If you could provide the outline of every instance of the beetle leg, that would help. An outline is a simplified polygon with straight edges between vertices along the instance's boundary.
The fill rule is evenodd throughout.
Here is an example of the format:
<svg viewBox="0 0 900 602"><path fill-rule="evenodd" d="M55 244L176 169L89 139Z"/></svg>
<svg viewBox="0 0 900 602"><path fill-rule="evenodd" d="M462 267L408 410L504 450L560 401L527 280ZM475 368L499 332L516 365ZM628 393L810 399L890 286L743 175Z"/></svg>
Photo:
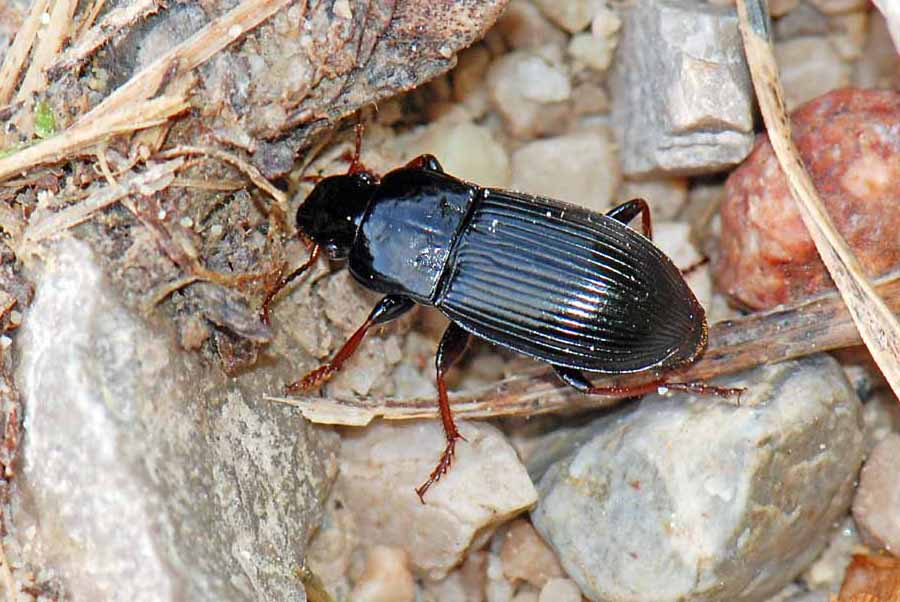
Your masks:
<svg viewBox="0 0 900 602"><path fill-rule="evenodd" d="M422 154L409 161L405 166L407 168L421 168L440 173L445 173L441 165L435 156L430 154Z"/></svg>
<svg viewBox="0 0 900 602"><path fill-rule="evenodd" d="M260 309L260 318L262 322L268 326L270 322L269 312L271 303L278 292L279 292L288 284L296 278L301 275L317 261L319 255L320 249L319 245L312 244L308 249L310 255L306 261L287 276L283 276L284 265L279 271L279 280L272 289L267 292Z"/></svg>
<svg viewBox="0 0 900 602"><path fill-rule="evenodd" d="M437 373L437 382L440 412L447 443L444 451L437 465L425 482L415 490L423 504L424 495L431 485L442 477L449 470L455 451L455 444L458 439L464 439L457 429L453 419L452 411L450 407L444 375L449 369L460 357L466 349L470 334L452 322L443 335L438 348L435 361Z"/></svg>
<svg viewBox="0 0 900 602"><path fill-rule="evenodd" d="M640 213L643 233L648 239L652 240L652 227L650 210L647 202L643 199L634 199L619 205L608 211L605 215L626 225Z"/></svg>
<svg viewBox="0 0 900 602"><path fill-rule="evenodd" d="M617 385L598 387L592 384L581 371L566 367L554 366L555 371L562 381L582 393L590 395L625 396L640 396L663 389L688 392L703 395L713 395L725 398L736 397L739 403L741 393L746 389L722 387L699 382L667 382L663 379L658 379L645 383L634 385Z"/></svg>
<svg viewBox="0 0 900 602"><path fill-rule="evenodd" d="M296 382L287 385L286 390L291 393L307 390L319 386L329 379L356 350L362 341L366 333L372 326L385 323L399 317L414 307L415 303L409 298L398 295L388 295L383 298L372 311L367 319L347 341L329 362L312 371Z"/></svg>
<svg viewBox="0 0 900 602"><path fill-rule="evenodd" d="M686 277L701 267L709 263L710 259L706 256L703 256L701 259L683 268L679 268L683 277Z"/></svg>

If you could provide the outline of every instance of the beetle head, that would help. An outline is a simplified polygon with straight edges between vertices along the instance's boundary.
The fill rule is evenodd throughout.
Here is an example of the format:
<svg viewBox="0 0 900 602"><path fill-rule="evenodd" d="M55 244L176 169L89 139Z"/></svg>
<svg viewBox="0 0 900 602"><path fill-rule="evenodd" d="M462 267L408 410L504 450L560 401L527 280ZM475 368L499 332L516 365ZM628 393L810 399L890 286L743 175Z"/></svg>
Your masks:
<svg viewBox="0 0 900 602"><path fill-rule="evenodd" d="M376 177L366 172L356 172L351 174L332 176L321 180L315 187L297 211L297 227L308 237L323 248L331 259L344 259L348 257L360 222L377 185Z"/></svg>

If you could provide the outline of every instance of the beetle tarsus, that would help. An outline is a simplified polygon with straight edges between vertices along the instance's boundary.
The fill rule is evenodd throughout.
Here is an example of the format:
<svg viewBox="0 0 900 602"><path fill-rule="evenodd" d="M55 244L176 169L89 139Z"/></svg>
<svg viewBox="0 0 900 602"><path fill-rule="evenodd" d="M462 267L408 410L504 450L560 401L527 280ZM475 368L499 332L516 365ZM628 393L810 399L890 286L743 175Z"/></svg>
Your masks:
<svg viewBox="0 0 900 602"><path fill-rule="evenodd" d="M736 397L740 403L740 394L746 389L724 387L698 382L668 382L664 379L658 379L645 383L630 385L594 386L583 373L578 370L559 366L554 366L555 371L562 381L582 393L589 395L635 397L662 390L680 391L704 395L713 395L724 398Z"/></svg>
<svg viewBox="0 0 900 602"><path fill-rule="evenodd" d="M455 445L457 440L467 441L460 433L454 421L449 401L445 380L445 375L448 370L463 354L468 344L470 337L469 333L452 322L445 331L439 344L435 359L437 377L438 399L443 428L447 439L447 444L439 462L426 481L416 491L420 499L424 504L424 494L432 484L440 479L450 468L455 451Z"/></svg>
<svg viewBox="0 0 900 602"><path fill-rule="evenodd" d="M286 392L291 393L296 393L316 388L328 381L339 368L332 363L321 366L307 374L297 381L286 386Z"/></svg>
<svg viewBox="0 0 900 602"><path fill-rule="evenodd" d="M457 431L452 435L448 435L446 446L437 465L430 474L427 480L415 490L422 504L425 503L424 496L430 487L444 476L450 469L455 452L455 447L456 441L460 439L465 440Z"/></svg>

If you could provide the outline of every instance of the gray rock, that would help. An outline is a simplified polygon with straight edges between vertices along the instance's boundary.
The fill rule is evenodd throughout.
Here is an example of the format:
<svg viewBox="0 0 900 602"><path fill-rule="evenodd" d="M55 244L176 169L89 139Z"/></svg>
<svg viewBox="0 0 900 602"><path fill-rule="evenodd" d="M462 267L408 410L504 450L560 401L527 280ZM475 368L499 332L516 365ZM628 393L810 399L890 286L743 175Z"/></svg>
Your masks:
<svg viewBox="0 0 900 602"><path fill-rule="evenodd" d="M740 406L721 401L680 395L670 398L648 397L636 407L598 419L572 437L585 441L578 449L550 467L539 484L539 503L531 517L537 529L556 550L567 573L578 582L585 595L593 601L760 601L780 590L812 562L828 542L832 525L847 511L863 451L859 402L835 360L824 355L760 368L727 382L728 386L747 386Z"/></svg>
<svg viewBox="0 0 900 602"><path fill-rule="evenodd" d="M21 362L17 378L26 404L24 466L18 482L25 492L18 502L24 515L32 515L38 526L33 564L56 569L73 600L307 600L296 573L303 560L307 539L320 520L322 501L334 476L336 437L328 432L312 428L294 412L262 400L260 392L249 394L244 382L226 379L217 369L206 367L196 355L179 351L164 327L144 321L123 308L86 245L67 238L46 251L37 281L37 294L19 338Z"/></svg>
<svg viewBox="0 0 900 602"><path fill-rule="evenodd" d="M613 115L621 150L623 172L628 176L690 175L717 172L737 163L749 154L753 143L752 88L744 57L734 9L685 0L639 0L626 12L613 75Z"/></svg>

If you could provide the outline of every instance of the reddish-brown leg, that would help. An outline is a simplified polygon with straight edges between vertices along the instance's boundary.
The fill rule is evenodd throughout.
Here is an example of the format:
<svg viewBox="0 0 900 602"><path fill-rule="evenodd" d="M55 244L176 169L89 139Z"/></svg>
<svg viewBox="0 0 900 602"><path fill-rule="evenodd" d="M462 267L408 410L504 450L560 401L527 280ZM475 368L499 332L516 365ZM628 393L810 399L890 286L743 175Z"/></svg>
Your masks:
<svg viewBox="0 0 900 602"><path fill-rule="evenodd" d="M688 276L696 270L710 262L709 257L704 257L697 261L691 264L684 268L680 269L682 276Z"/></svg>
<svg viewBox="0 0 900 602"><path fill-rule="evenodd" d="M260 310L260 318L264 324L270 325L270 317L269 312L271 303L276 295L289 283L301 275L317 261L320 251L319 245L312 244L308 245L309 257L306 261L287 276L283 276L279 272L279 280L275 286L267 293ZM280 271L283 272L283 266Z"/></svg>
<svg viewBox="0 0 900 602"><path fill-rule="evenodd" d="M388 295L377 304L361 327L354 333L329 362L312 371L299 380L286 386L286 392L295 393L317 387L327 381L356 350L362 341L366 333L372 326L385 323L399 317L414 307L415 303L409 298L397 295Z"/></svg>
<svg viewBox="0 0 900 602"><path fill-rule="evenodd" d="M360 160L361 152L362 138L364 131L364 124L360 120L355 126L355 144L353 153L350 155L349 160L350 163L347 174L351 174L368 171Z"/></svg>
<svg viewBox="0 0 900 602"><path fill-rule="evenodd" d="M447 473L451 465L455 451L456 440L464 439L458 431L453 419L452 411L450 407L445 380L445 374L453 364L458 360L465 350L470 337L469 333L452 322L443 335L438 348L435 361L437 373L438 398L441 417L447 443L438 463L425 482L415 490L424 505L424 496L430 486Z"/></svg>
<svg viewBox="0 0 900 602"><path fill-rule="evenodd" d="M554 366L554 369L561 380L582 393L592 395L623 396L640 396L663 389L688 392L704 395L713 395L726 398L736 397L739 403L743 388L735 388L721 387L698 382L668 382L664 379L658 379L638 385L611 386L599 387L595 386L578 370L558 366Z"/></svg>
<svg viewBox="0 0 900 602"><path fill-rule="evenodd" d="M633 199L617 206L607 212L606 216L614 219L627 225L633 219L640 213L643 233L647 238L652 240L652 227L650 210L648 205L644 199Z"/></svg>

